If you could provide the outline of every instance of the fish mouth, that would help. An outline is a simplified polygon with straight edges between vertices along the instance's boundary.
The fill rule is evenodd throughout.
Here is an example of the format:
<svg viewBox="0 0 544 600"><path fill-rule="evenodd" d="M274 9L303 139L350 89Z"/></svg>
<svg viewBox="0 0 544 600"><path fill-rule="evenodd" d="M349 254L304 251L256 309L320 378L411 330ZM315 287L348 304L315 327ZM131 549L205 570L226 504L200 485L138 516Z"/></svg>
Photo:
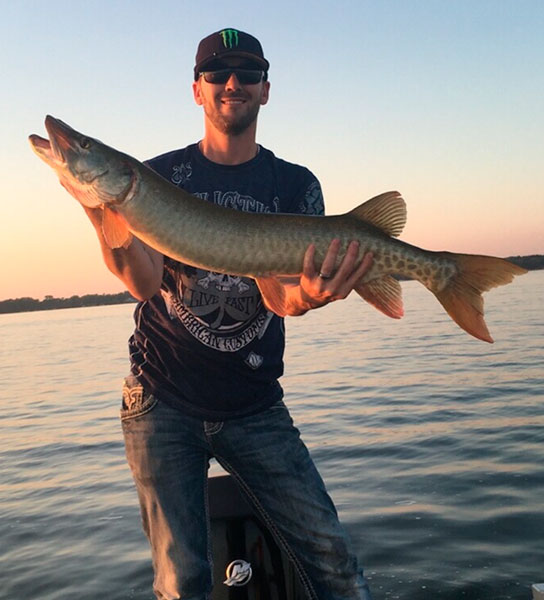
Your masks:
<svg viewBox="0 0 544 600"><path fill-rule="evenodd" d="M52 153L58 162L65 163L67 151L75 147L75 141L78 133L62 121L51 116L47 115L45 119L45 126L48 133Z"/></svg>
<svg viewBox="0 0 544 600"><path fill-rule="evenodd" d="M42 137L36 134L29 135L29 140L34 150L39 153L45 153L50 150L50 144L49 140Z"/></svg>
<svg viewBox="0 0 544 600"><path fill-rule="evenodd" d="M66 163L66 154L68 150L75 147L75 140L78 133L62 121L47 114L45 121L45 126L50 138L47 139L35 134L29 135L29 141L35 153L47 163L54 168L63 167Z"/></svg>
<svg viewBox="0 0 544 600"><path fill-rule="evenodd" d="M35 134L29 135L29 141L34 152L45 162L50 166L55 169L62 166L58 161L53 153L51 144L49 140Z"/></svg>

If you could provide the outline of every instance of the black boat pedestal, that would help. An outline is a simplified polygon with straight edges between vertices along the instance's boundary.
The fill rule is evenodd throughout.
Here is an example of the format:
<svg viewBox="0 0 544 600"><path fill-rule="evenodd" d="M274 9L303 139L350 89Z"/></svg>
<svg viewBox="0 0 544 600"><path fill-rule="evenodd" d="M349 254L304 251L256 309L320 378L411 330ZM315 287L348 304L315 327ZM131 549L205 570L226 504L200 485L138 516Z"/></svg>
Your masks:
<svg viewBox="0 0 544 600"><path fill-rule="evenodd" d="M294 568L269 531L242 494L231 476L226 475L209 478L209 496L211 531L213 550L214 576L213 600L307 600L307 596Z"/></svg>

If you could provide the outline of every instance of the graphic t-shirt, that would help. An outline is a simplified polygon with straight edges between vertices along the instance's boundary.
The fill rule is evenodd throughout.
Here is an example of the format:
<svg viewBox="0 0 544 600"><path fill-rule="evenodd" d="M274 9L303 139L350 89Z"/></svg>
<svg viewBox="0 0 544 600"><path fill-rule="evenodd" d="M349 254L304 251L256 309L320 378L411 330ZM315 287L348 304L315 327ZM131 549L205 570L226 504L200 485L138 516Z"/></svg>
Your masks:
<svg viewBox="0 0 544 600"><path fill-rule="evenodd" d="M167 403L197 417L208 420L222 420L256 413L272 404L283 395L278 379L283 374L284 320L266 310L254 279L206 271L165 257L163 279L160 292L150 299L139 303L135 311L135 331L129 342L132 373L151 391ZM272 212L281 213L323 214L323 200L319 183L308 169L276 158L272 152L261 147L255 158L241 165L231 166L213 163L203 156L196 143L183 149L172 151L150 160L145 163L166 179L203 200L236 210L264 213ZM209 243L221 244L220 238Z"/></svg>

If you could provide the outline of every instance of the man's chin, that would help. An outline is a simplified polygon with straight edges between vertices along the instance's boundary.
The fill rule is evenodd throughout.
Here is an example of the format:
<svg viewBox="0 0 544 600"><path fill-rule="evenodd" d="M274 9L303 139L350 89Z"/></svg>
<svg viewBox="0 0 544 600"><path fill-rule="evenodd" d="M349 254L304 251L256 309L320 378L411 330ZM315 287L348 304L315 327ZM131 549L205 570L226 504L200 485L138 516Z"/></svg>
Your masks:
<svg viewBox="0 0 544 600"><path fill-rule="evenodd" d="M218 119L214 124L218 130L225 134L233 136L237 136L242 134L255 123L257 117L256 116L248 116L244 118L239 117L230 119L226 118Z"/></svg>
<svg viewBox="0 0 544 600"><path fill-rule="evenodd" d="M255 123L258 115L260 106L252 107L250 111L246 105L226 105L221 107L221 110L211 111L205 110L208 118L213 124L217 130L226 135L237 136L242 134Z"/></svg>
<svg viewBox="0 0 544 600"><path fill-rule="evenodd" d="M224 133L231 136L238 136L243 134L249 128L249 124L243 124L233 123L235 124L225 125L223 132Z"/></svg>

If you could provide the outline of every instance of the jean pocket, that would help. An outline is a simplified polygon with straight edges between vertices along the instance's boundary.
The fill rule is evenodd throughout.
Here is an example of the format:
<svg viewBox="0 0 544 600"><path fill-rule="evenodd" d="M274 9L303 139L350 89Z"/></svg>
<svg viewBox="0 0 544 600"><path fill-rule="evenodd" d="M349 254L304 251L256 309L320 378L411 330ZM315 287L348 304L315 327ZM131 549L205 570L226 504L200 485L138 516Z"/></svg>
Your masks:
<svg viewBox="0 0 544 600"><path fill-rule="evenodd" d="M124 420L141 416L151 411L156 405L158 401L156 397L151 394L146 392L143 387L132 374L125 379L122 392L122 403L120 411L121 420Z"/></svg>

